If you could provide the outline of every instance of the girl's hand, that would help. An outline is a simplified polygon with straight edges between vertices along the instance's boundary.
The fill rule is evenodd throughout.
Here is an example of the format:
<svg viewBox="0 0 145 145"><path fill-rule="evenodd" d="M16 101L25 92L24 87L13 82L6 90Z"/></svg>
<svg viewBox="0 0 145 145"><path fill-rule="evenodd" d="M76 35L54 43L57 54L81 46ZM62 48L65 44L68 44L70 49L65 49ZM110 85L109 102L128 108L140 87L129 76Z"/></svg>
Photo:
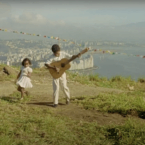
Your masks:
<svg viewBox="0 0 145 145"><path fill-rule="evenodd" d="M27 77L31 78L31 75L29 74L27 74Z"/></svg>

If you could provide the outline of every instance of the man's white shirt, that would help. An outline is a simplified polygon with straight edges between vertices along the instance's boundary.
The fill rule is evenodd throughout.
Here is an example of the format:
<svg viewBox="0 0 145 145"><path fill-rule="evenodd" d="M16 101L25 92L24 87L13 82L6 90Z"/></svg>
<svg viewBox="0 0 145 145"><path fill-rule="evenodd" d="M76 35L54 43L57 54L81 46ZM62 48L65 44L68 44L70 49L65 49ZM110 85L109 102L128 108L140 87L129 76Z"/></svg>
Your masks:
<svg viewBox="0 0 145 145"><path fill-rule="evenodd" d="M70 59L70 58L73 56L63 51L60 51L60 55L61 56L57 57L53 54L48 58L47 62L45 62L45 64L49 64L53 62L60 61L61 59L66 58Z"/></svg>

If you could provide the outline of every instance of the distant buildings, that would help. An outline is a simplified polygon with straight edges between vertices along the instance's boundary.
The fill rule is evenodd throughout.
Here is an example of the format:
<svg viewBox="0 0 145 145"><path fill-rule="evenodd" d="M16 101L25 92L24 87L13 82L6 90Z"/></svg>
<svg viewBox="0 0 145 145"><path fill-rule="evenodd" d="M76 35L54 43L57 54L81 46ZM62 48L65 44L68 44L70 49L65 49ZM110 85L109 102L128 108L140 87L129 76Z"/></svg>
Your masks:
<svg viewBox="0 0 145 145"><path fill-rule="evenodd" d="M78 70L90 68L94 67L94 63L93 56L91 55L86 55L88 56L84 58L79 60L73 61L71 62L71 66L70 70Z"/></svg>
<svg viewBox="0 0 145 145"><path fill-rule="evenodd" d="M8 67L10 64L8 60L7 63Z"/></svg>
<svg viewBox="0 0 145 145"><path fill-rule="evenodd" d="M15 65L20 66L23 59L27 57L28 58L32 61L33 67L43 67L44 65L44 63L52 53L51 48L52 45L54 44L58 44L58 41L49 39L49 41L35 40L23 40L19 39L17 40L11 40L7 41L3 40L0 40L0 44L3 44L4 48L4 51L0 51L0 64ZM93 67L93 57L89 55L85 56L87 57L81 57L83 58L74 60L71 64L72 64L71 70L77 70L89 68ZM59 46L60 45L62 50L68 53L73 55L78 54L82 49L83 51L84 47L78 47L78 46L71 43L61 42L59 42ZM76 43L80 43L86 47L87 47L91 44L92 46L93 42L85 42L85 43L82 41L75 41ZM6 53L5 51L5 47L8 51Z"/></svg>
<svg viewBox="0 0 145 145"><path fill-rule="evenodd" d="M71 70L80 70L84 69L93 68L94 67L94 63L93 56L91 55L87 55L87 56L81 59L77 59L75 60L70 63L71 65L70 71ZM40 68L43 67L45 62L37 62L37 66Z"/></svg>

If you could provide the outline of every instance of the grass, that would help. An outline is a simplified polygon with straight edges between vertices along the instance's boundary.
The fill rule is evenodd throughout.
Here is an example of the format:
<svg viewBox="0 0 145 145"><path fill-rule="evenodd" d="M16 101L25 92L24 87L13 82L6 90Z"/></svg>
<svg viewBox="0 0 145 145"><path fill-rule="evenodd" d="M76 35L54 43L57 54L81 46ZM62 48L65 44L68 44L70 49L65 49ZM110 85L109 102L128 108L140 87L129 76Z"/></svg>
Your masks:
<svg viewBox="0 0 145 145"><path fill-rule="evenodd" d="M4 96L0 98L2 100L4 100L11 103L23 103L27 102L31 100L33 96L29 95L27 96L25 95L23 100L20 100L21 96L21 93L17 91L15 92L14 92L8 96L9 97Z"/></svg>
<svg viewBox="0 0 145 145"><path fill-rule="evenodd" d="M135 120L128 120L125 124L121 125L100 126L95 122L90 123L86 122L71 120L67 118L61 117L56 117L53 115L53 111L47 108L43 109L38 107L30 107L26 104L11 103L5 100L0 100L0 144L3 145L11 144L12 145L50 145L48 144L55 145L83 145L89 145L87 144L94 145L125 145L123 144L132 145L137 145L145 143L145 125L140 122L136 122Z"/></svg>
<svg viewBox="0 0 145 145"><path fill-rule="evenodd" d="M145 133L144 128L145 126L142 122L142 124L133 120L131 120L129 119L124 125L120 126L116 126L106 127L105 129L107 138L113 141L112 144L117 145L141 145L145 144Z"/></svg>
<svg viewBox="0 0 145 145"><path fill-rule="evenodd" d="M143 92L135 91L137 92L119 93L121 94L105 93L100 94L97 96L87 96L77 97L72 99L73 102L78 104L82 106L83 106L83 108L92 110L98 110L103 112L114 113L118 113L124 116L130 114L136 114L140 117L145 119L145 99L144 94Z"/></svg>
<svg viewBox="0 0 145 145"><path fill-rule="evenodd" d="M1 136L0 140L1 144L20 144L24 145L35 144L57 144L55 143L61 144L58 142L66 143L66 139L68 142L72 137L70 134L70 138L66 135L70 133L70 132L65 126L64 121L58 118L58 119L51 117L49 110L42 111L41 109L37 108L29 108L25 105L17 104L9 104L2 102L3 106L1 106L1 110L5 109L5 113L1 113L0 136Z"/></svg>
<svg viewBox="0 0 145 145"><path fill-rule="evenodd" d="M26 97L24 101L19 101L20 96L20 92L15 92L9 96L0 98L0 145L57 145L121 145L141 145L145 144L145 126L144 121L136 117L136 119L130 118L122 125L118 125L114 124L101 126L96 123L98 122L89 122L73 120L63 116L56 116L55 109L44 107L40 107L26 104L34 97L30 96ZM108 80L107 78L101 78L97 75L93 76L91 75L89 76L79 75L76 73L68 73L68 78L75 81L92 86L98 86L102 87L115 88L125 90L124 93L101 93L97 96L83 96L72 98L71 103L80 105L87 110L98 110L103 113L105 112L110 113L118 113L126 117L128 114L137 116L144 119L145 117L144 81L140 78L137 83L129 78L125 78L118 76ZM42 70L34 69L34 74L42 77L46 76L47 72L43 73L43 68ZM125 86L129 83L131 85L135 86L135 91L131 92L126 91L129 89Z"/></svg>
<svg viewBox="0 0 145 145"><path fill-rule="evenodd" d="M86 75L75 73L67 72L68 77L70 80L78 82L82 84L86 84L91 86L95 86L107 88L112 88L117 89L126 90L126 91L130 89L126 86L129 84L130 86L134 86L135 88L135 90L145 90L145 83L144 79L139 78L137 82L133 80L129 77L126 77L116 76L110 79L108 79L105 77L99 77L99 75Z"/></svg>

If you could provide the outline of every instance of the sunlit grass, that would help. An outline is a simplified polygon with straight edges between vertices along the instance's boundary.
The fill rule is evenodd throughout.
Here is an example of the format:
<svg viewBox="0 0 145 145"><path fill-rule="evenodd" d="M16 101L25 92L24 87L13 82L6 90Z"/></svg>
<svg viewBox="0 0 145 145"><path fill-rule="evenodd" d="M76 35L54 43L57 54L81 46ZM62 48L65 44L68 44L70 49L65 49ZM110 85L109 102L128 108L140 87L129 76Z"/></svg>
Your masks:
<svg viewBox="0 0 145 145"><path fill-rule="evenodd" d="M30 107L26 104L11 103L4 100L0 100L0 137L0 141L1 145L5 145L9 144L14 145L46 145L50 144L55 145L55 144L60 145L70 144L71 145L77 144L82 145L86 145L90 144L91 145L95 144L108 145L116 144L117 145L122 144L133 145L145 143L145 125L141 121L137 121L130 119L124 124L122 125L99 126L96 122L92 122L77 121L59 116L58 118L53 115L53 111L48 108Z"/></svg>
<svg viewBox="0 0 145 145"><path fill-rule="evenodd" d="M143 118L145 118L145 100L144 93L142 92L136 91L138 92L132 92L116 94L110 93L102 93L97 96L85 96L77 97L72 99L73 102L78 104L82 106L86 109L90 109L97 110L104 112L113 113L118 113L124 116L125 115L134 113Z"/></svg>
<svg viewBox="0 0 145 145"><path fill-rule="evenodd" d="M114 77L110 79L96 75L92 75L86 76L68 72L68 78L71 80L76 81L82 84L86 84L92 86L97 86L106 88L114 88L124 90L124 93L101 93L96 96L85 96L75 97L71 99L71 103L76 104L81 106L87 110L94 110L104 113L118 113L123 116L132 115L136 115L136 120L128 118L127 122L121 125L116 125L116 124L100 126L95 122L90 122L80 121L66 117L60 115L56 117L55 110L49 107L39 107L35 105L31 106L27 104L34 96L25 97L24 101L20 101L20 93L16 91L8 96L0 97L0 145L53 145L106 145L141 145L145 144L145 123L138 118L145 118L145 113L144 80L139 79L137 83L130 78L126 78L119 76ZM34 69L33 74L37 76L46 77L47 73L43 67L42 69ZM129 91L127 87L127 83L136 88L133 92ZM3 78L4 82L7 79ZM10 76L5 76L8 78Z"/></svg>
<svg viewBox="0 0 145 145"><path fill-rule="evenodd" d="M108 79L105 77L99 77L99 75L85 75L81 74L83 75L77 73L67 72L68 77L70 80L78 82L82 84L86 84L88 85L102 87L118 89L127 90L125 91L129 90L128 85L129 84L130 86L134 86L135 90L143 90L141 91L145 90L145 83L142 78L142 82L141 79L138 81L137 82L133 80L129 77L125 77L117 76L110 78L112 79Z"/></svg>

